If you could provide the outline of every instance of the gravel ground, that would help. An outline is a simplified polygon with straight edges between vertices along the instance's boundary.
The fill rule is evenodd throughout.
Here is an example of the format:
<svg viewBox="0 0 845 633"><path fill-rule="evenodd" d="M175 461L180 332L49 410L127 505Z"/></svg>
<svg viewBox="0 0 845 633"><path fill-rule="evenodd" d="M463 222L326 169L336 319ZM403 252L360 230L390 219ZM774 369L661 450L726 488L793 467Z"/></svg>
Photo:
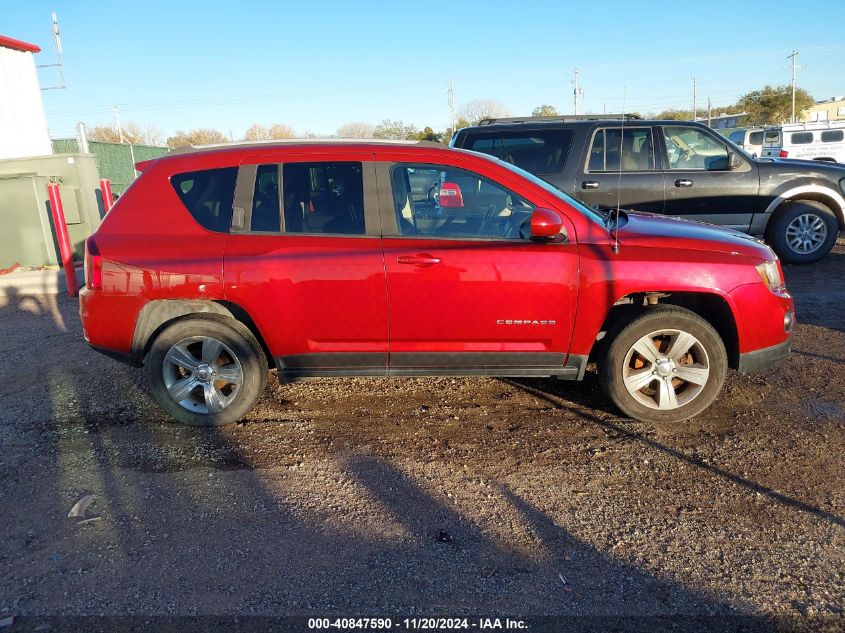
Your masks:
<svg viewBox="0 0 845 633"><path fill-rule="evenodd" d="M656 629L656 620L627 618L692 618L692 624L671 630L730 629L845 629L845 247L840 246L818 265L786 268L788 283L796 297L799 323L793 357L765 373L745 377L732 372L716 405L694 422L656 426L620 418L600 392L593 374L582 384L546 380L452 379L321 379L280 386L272 375L264 399L243 423L223 429L192 429L169 421L148 395L143 374L90 351L83 342L74 299L41 296L0 298L0 474L0 619L17 616L10 630L33 630L42 619L54 626L78 616L180 616L381 615L398 619L422 615L584 616L581 623L611 623L602 617L620 616L611 630ZM82 518L68 519L69 508L89 493L95 501Z"/></svg>

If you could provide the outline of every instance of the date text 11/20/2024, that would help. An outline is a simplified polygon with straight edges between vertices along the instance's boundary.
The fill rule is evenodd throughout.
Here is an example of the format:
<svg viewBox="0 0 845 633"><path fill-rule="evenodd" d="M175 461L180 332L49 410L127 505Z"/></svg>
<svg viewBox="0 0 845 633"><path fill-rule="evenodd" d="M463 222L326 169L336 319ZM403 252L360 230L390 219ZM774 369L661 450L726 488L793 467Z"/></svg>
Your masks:
<svg viewBox="0 0 845 633"><path fill-rule="evenodd" d="M473 629L482 630L524 630L530 628L524 620L505 618L406 618L399 620L393 620L389 618L309 618L307 625L310 630L373 630L377 631L390 630L469 630Z"/></svg>

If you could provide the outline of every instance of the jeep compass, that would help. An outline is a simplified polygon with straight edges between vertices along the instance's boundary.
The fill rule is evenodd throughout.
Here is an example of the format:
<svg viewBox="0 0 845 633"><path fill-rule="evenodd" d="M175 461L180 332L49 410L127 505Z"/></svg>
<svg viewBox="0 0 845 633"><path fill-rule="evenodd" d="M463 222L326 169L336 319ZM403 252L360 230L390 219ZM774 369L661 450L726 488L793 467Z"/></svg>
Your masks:
<svg viewBox="0 0 845 633"><path fill-rule="evenodd" d="M142 174L120 198L86 245L86 284L79 297L85 338L93 348L135 366L145 365L153 397L173 418L191 425L221 425L243 418L259 398L272 368L282 382L307 377L477 375L582 379L589 361L596 361L603 390L623 413L639 420L662 422L687 419L703 411L719 394L728 368L752 372L789 354L795 312L777 258L767 245L744 234L704 224L640 212L596 211L521 169L490 156L424 142L294 141L179 149L162 158L137 164Z"/></svg>

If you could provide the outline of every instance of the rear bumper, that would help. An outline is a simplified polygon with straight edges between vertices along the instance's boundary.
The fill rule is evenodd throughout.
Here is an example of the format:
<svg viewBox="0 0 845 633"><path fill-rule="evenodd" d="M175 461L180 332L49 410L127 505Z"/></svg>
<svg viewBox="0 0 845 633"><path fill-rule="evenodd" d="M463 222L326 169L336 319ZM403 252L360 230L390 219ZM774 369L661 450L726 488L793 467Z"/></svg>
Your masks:
<svg viewBox="0 0 845 633"><path fill-rule="evenodd" d="M138 312L137 300L130 296L105 295L89 288L83 288L79 294L79 313L85 340L93 349L122 362L133 364L130 357L132 333Z"/></svg>
<svg viewBox="0 0 845 633"><path fill-rule="evenodd" d="M126 353L101 347L94 345L89 342L89 347L94 350L117 361L130 366L137 366L137 364L133 364L130 355Z"/></svg>
<svg viewBox="0 0 845 633"><path fill-rule="evenodd" d="M790 355L792 338L791 337L782 343L769 347L745 353L739 355L738 368L738 372L745 373L755 372L768 367L781 360L785 359Z"/></svg>

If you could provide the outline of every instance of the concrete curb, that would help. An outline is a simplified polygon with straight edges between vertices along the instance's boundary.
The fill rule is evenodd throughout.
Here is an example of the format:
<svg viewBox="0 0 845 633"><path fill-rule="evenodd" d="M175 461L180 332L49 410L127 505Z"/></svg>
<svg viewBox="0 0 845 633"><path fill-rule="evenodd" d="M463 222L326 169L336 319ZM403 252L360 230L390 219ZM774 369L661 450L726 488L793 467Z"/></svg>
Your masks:
<svg viewBox="0 0 845 633"><path fill-rule="evenodd" d="M5 298L11 295L25 296L32 295L45 295L66 294L67 286L64 271L60 269L49 269L51 270L16 271L0 276L0 298ZM78 267L75 272L79 287L83 287L84 279L84 270Z"/></svg>

